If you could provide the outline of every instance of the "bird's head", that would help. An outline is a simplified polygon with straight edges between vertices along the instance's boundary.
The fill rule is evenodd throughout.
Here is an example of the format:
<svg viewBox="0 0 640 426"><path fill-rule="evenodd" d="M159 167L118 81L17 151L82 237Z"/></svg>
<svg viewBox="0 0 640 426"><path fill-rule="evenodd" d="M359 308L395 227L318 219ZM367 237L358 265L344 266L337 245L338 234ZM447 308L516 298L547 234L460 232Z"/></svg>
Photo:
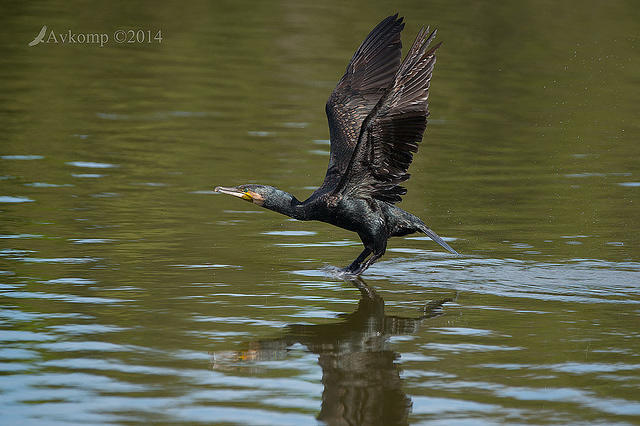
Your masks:
<svg viewBox="0 0 640 426"><path fill-rule="evenodd" d="M213 191L237 197L261 206L265 205L265 200L274 192L275 188L269 186L252 184L247 184L234 187L230 187L216 186Z"/></svg>
<svg viewBox="0 0 640 426"><path fill-rule="evenodd" d="M213 191L234 196L271 210L284 214L288 216L297 218L300 213L296 208L300 203L294 196L289 193L271 186L252 184L247 184L234 187L227 187L217 186Z"/></svg>
<svg viewBox="0 0 640 426"><path fill-rule="evenodd" d="M271 186L252 184L247 184L234 187L225 187L217 186L213 191L234 196L246 200L270 210L298 219L302 218L303 212L300 211L300 202L291 194Z"/></svg>

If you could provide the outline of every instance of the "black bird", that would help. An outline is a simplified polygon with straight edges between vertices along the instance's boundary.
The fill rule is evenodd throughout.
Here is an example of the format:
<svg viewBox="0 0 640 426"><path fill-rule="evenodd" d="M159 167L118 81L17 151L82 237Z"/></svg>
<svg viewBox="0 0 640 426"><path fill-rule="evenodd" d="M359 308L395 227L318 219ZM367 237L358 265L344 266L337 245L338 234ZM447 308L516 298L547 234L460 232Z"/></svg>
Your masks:
<svg viewBox="0 0 640 426"><path fill-rule="evenodd" d="M329 166L323 183L307 200L300 202L291 194L270 186L250 184L233 187L216 187L214 191L235 196L299 220L319 220L358 233L365 249L344 271L350 274L359 275L384 254L389 237L422 232L453 254L458 254L448 244L418 218L394 205L407 191L401 184L410 177L407 171L424 133L427 121L429 88L436 57L435 53L441 43L427 48L437 33L423 27L402 63L400 33L404 27L403 19L396 14L385 19L374 28L354 54L344 74L331 94L326 105L331 140Z"/></svg>

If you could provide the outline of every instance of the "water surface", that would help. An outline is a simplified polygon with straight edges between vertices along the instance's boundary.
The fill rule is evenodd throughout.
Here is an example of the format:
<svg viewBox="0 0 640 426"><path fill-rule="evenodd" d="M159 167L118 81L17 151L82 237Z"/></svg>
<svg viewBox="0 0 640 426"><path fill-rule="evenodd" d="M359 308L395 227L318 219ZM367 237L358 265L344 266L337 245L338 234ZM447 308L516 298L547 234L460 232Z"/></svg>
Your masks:
<svg viewBox="0 0 640 426"><path fill-rule="evenodd" d="M632 2L526 2L508 3L402 2L389 6L366 3L239 2L103 6L97 10L66 3L17 3L0 18L0 115L3 125L0 154L0 413L7 424L130 424L134 423L339 424L636 424L640 416L640 239L637 92L639 64L637 7ZM357 235L319 223L296 222L212 191L213 186L256 182L278 186L303 199L321 183L329 156L324 103L358 44L380 19L397 10L408 18L403 37L405 51L422 24L437 25L442 46L431 88L431 120L401 207L421 217L463 255L454 257L426 238L415 236L391 240L386 256L363 275L363 282L344 282L331 273L333 267L347 265L361 250ZM131 28L162 29L160 44L52 45L27 46L43 25L58 32L107 32Z"/></svg>

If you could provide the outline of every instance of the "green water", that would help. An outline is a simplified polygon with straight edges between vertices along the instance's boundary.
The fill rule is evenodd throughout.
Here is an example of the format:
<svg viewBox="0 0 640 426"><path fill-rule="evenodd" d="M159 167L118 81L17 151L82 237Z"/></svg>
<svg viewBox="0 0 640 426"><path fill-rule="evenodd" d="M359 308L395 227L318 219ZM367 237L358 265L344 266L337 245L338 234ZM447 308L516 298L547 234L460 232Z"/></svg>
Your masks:
<svg viewBox="0 0 640 426"><path fill-rule="evenodd" d="M640 10L634 2L354 2L236 2L143 3L7 2L0 18L0 369L0 413L7 424L231 423L236 424L637 424L640 418L640 213L640 127L637 111L640 64ZM405 51L422 24L436 26L442 41L430 94L431 119L401 206L422 218L463 255L451 256L430 240L416 236L391 240L386 256L363 275L364 283L343 282L327 266L346 266L362 250L356 234L323 224L294 221L233 198L211 193L212 186L254 182L277 186L303 199L321 183L328 159L328 132L323 105L354 51L373 25L396 10L406 17ZM105 33L111 39L106 45L51 43L28 46L44 25L57 33ZM114 32L132 29L163 33L161 43L116 43Z"/></svg>

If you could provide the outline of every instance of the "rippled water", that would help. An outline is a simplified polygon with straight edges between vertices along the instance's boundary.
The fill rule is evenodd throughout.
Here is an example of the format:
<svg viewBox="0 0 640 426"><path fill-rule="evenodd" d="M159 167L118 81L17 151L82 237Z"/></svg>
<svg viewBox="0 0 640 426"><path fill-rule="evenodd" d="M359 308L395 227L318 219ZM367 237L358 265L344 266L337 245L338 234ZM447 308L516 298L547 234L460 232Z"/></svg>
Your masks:
<svg viewBox="0 0 640 426"><path fill-rule="evenodd" d="M454 257L426 238L415 236L391 240L386 256L358 281L343 281L333 272L360 253L357 235L319 223L300 223L211 191L212 186L256 182L275 185L304 198L321 182L329 155L324 103L359 42L380 19L396 10L364 3L249 2L130 5L124 11L107 4L100 10L31 3L18 4L1 18L0 252L0 411L3 424L235 423L240 424L637 424L640 418L640 213L640 127L637 120L638 12L633 3L478 2L471 4L409 2L395 7L408 18L403 40L407 47L421 24L437 25L443 45L432 84L432 118L402 206L421 217L463 255ZM140 26L164 31L161 45L27 45L44 25L56 31L107 32Z"/></svg>

